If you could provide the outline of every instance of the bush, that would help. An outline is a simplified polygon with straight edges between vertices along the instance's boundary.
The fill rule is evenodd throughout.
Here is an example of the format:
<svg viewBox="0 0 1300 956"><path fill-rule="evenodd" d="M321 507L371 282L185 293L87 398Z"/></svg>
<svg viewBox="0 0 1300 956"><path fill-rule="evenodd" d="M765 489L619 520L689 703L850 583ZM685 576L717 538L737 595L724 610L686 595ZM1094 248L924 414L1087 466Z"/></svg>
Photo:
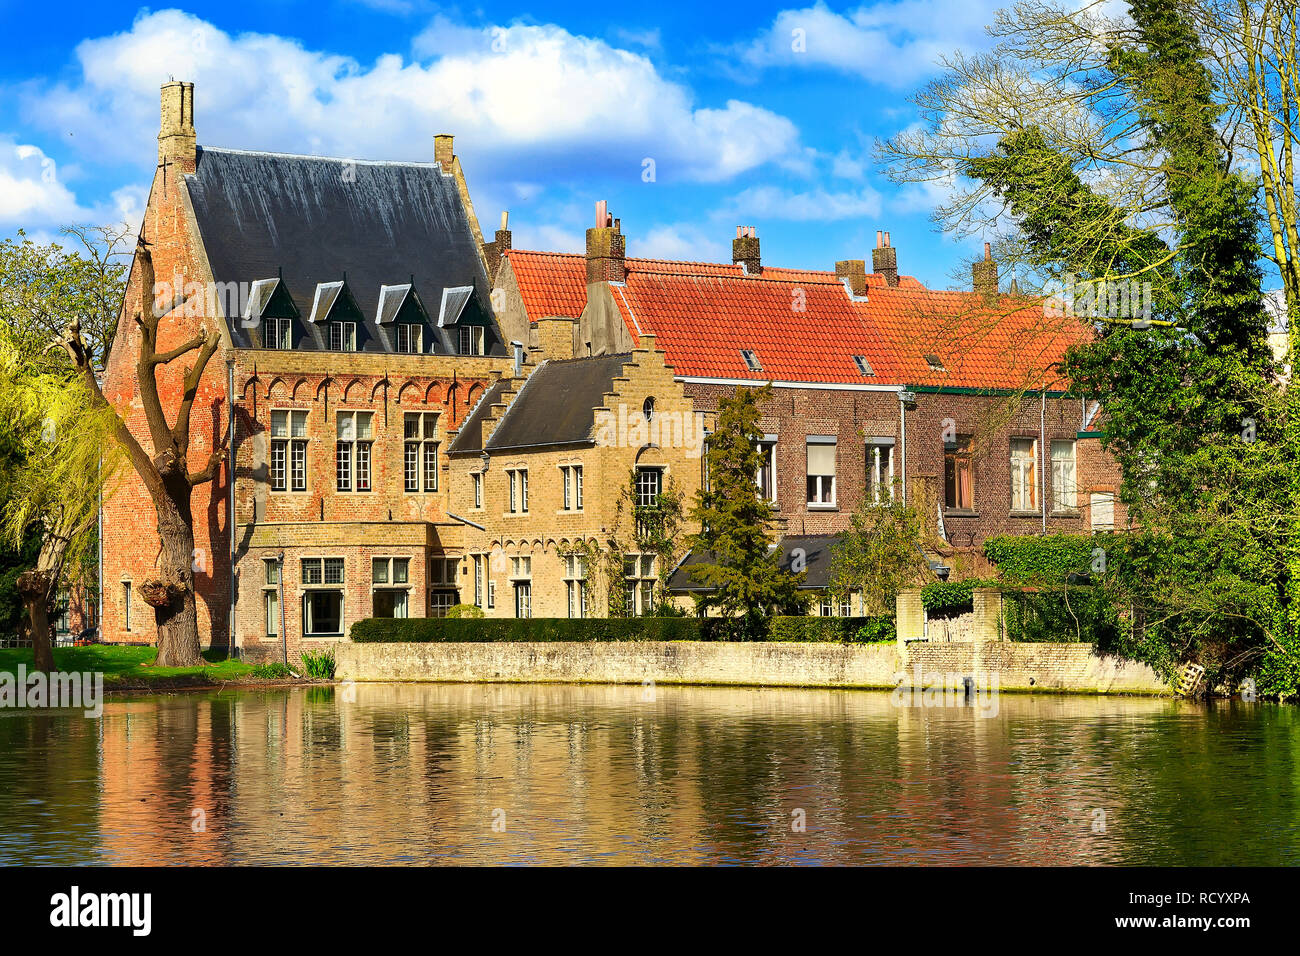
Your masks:
<svg viewBox="0 0 1300 956"><path fill-rule="evenodd" d="M285 664L281 662L262 663L252 667L252 676L261 679L288 679L294 676L292 670Z"/></svg>
<svg viewBox="0 0 1300 956"><path fill-rule="evenodd" d="M1080 586L1047 591L1003 592L1003 615L1009 640L1019 642L1084 642L1095 643L1105 648L1113 647L1121 635L1118 615L1109 597L1101 589L1088 586Z"/></svg>
<svg viewBox="0 0 1300 956"><path fill-rule="evenodd" d="M475 605L469 604L456 604L447 611L446 617L452 619L477 619L484 618L485 614L480 608Z"/></svg>
<svg viewBox="0 0 1300 956"><path fill-rule="evenodd" d="M770 640L794 642L846 642L863 643L892 641L897 638L893 616L865 617L778 616L773 619Z"/></svg>
<svg viewBox="0 0 1300 956"><path fill-rule="evenodd" d="M332 648L328 648L318 651L303 651L302 656L302 662L303 668L309 677L320 680L330 680L334 677L336 666L336 658Z"/></svg>
<svg viewBox="0 0 1300 956"><path fill-rule="evenodd" d="M1089 571L1094 548L1101 547L1108 550L1112 548L1111 534L1083 535L1058 533L1045 535L1002 535L991 537L984 542L983 551L989 561L996 566L1000 577L1004 582L1023 585L1052 585L1064 583L1072 572L1082 574Z"/></svg>
<svg viewBox="0 0 1300 956"><path fill-rule="evenodd" d="M404 619L374 618L355 622L350 631L352 641L360 643L429 642L465 643L472 642L655 641L703 640L700 620L693 618L548 618L504 619L408 618Z"/></svg>
<svg viewBox="0 0 1300 956"><path fill-rule="evenodd" d="M933 581L923 587L921 593L921 602L927 613L932 616L947 616L965 613L973 611L973 592L975 588L990 587L998 587L999 581L974 578L958 581Z"/></svg>
<svg viewBox="0 0 1300 956"><path fill-rule="evenodd" d="M360 643L415 643L654 641L744 641L743 620L719 617L697 618L671 617L607 618L454 619L446 618L369 619L357 622L351 628L351 640ZM878 642L896 639L893 617L816 617L780 616L773 618L767 640L799 642Z"/></svg>

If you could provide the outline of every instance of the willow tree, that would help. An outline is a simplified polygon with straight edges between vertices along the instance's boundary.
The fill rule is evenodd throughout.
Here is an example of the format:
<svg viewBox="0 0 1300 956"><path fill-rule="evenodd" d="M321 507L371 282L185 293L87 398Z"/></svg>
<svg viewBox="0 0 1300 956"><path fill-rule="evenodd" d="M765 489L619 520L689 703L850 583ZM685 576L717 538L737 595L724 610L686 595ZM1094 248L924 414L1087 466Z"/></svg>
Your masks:
<svg viewBox="0 0 1300 956"><path fill-rule="evenodd" d="M112 416L92 407L90 394L69 368L43 368L23 354L10 329L0 324L0 417L13 448L0 467L3 489L0 501L0 530L17 546L33 528L41 537L34 567L19 574L16 584L27 615L33 643L35 668L46 671L54 670L48 613L61 586L69 581L68 569L79 567L97 541L96 528L101 494L117 462L111 440Z"/></svg>
<svg viewBox="0 0 1300 956"><path fill-rule="evenodd" d="M139 593L155 612L158 651L156 663L161 666L198 666L201 662L193 565L195 551L191 497L194 488L214 479L219 469L227 436L196 471L189 469L189 449L192 411L202 377L221 340L219 328L209 327L171 349L159 351L161 321L187 304L179 296L171 303L158 302L154 268L147 242L138 240L136 260L140 268L142 308L132 318L140 333L134 380L153 453L148 452L104 396L96 378L93 355L83 339L80 323L75 319L67 327L60 340L91 397L91 407L112 412L112 434L149 493L155 509L159 546L155 572L138 586ZM170 422L159 395L158 376L161 368L192 355L192 360L183 371L180 401Z"/></svg>

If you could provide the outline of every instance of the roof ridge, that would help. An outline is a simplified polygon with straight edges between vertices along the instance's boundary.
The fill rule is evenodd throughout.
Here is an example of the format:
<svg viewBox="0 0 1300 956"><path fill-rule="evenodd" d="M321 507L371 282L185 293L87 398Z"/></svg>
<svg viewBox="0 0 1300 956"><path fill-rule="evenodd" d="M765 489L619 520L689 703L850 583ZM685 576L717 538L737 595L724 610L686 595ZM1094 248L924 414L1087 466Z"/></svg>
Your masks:
<svg viewBox="0 0 1300 956"><path fill-rule="evenodd" d="M370 160L351 157L339 157L310 154L291 153L263 150L253 150L199 145L197 150L218 153L254 156L262 156L291 159L318 160L324 162L335 162L374 166L396 166L426 168L442 168L438 162L427 162L392 160Z"/></svg>

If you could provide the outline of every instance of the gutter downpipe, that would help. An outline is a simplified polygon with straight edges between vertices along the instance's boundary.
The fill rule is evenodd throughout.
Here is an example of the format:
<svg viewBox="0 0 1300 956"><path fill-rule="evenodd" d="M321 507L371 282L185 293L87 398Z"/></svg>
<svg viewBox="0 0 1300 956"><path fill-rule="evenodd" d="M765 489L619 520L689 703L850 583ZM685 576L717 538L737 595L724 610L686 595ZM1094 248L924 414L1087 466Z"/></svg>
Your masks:
<svg viewBox="0 0 1300 956"><path fill-rule="evenodd" d="M906 403L902 401L900 391L900 440L901 450L900 459L903 504L907 505L907 455L906 432Z"/></svg>
<svg viewBox="0 0 1300 956"><path fill-rule="evenodd" d="M285 571L284 560L285 554L282 549L277 556L278 574L280 617L280 628L284 661L287 667L288 662L287 653L287 635L285 625L284 581Z"/></svg>
<svg viewBox="0 0 1300 956"><path fill-rule="evenodd" d="M228 381L228 475L228 505L229 553L228 564L229 586L228 631L228 655L232 658L237 657L236 640L235 613L237 599L235 569L236 533L235 510L235 452L234 413L234 361L227 361Z"/></svg>
<svg viewBox="0 0 1300 956"><path fill-rule="evenodd" d="M1045 473L1050 464L1048 455L1049 451L1046 440L1045 431L1045 414L1046 390L1040 393L1041 398L1040 413L1040 432L1039 453L1044 465L1039 468L1039 485L1040 503L1042 515L1042 528L1045 535L1047 529L1047 501L1045 491Z"/></svg>

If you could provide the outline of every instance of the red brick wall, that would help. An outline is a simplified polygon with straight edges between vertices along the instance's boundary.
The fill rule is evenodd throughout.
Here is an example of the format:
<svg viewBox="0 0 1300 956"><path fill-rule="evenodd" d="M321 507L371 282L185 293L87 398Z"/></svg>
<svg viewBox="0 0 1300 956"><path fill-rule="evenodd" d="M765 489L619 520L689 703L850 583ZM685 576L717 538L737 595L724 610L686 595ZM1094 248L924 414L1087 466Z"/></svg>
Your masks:
<svg viewBox="0 0 1300 956"><path fill-rule="evenodd" d="M104 506L103 636L106 641L148 642L155 639L153 610L136 594L132 598L131 631L125 629L124 582L138 584L154 572L159 549L154 506L138 475L126 463ZM215 480L195 489L193 497L199 632L202 644L225 643L230 580L228 562L213 559L226 553L228 529L226 511L227 477L223 467ZM141 230L150 246L158 282L173 282L177 275L185 282L210 282L174 164L156 174ZM135 365L139 352L139 330L132 318L141 310L142 293L139 263L133 264L118 331L103 378L106 397L126 417L129 427L148 453L153 450L135 382ZM189 458L192 471L202 467L224 434L227 416L225 400L225 346L210 359L193 406ZM160 400L173 418L181 398L183 372L193 360L193 353L157 369ZM167 350L194 336L204 324L204 317L188 316L182 312L160 323L158 350Z"/></svg>

